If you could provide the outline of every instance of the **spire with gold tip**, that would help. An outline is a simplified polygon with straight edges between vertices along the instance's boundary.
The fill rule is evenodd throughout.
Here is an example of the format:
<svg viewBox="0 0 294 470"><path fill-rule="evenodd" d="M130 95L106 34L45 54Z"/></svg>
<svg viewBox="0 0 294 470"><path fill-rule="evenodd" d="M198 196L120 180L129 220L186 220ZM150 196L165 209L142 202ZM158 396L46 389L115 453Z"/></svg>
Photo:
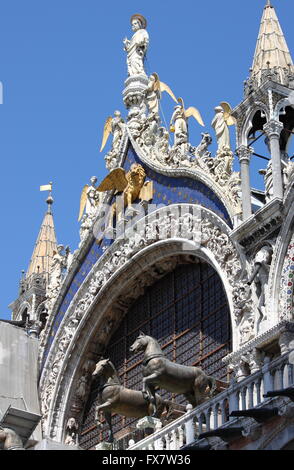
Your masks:
<svg viewBox="0 0 294 470"><path fill-rule="evenodd" d="M35 244L33 252L27 272L26 277L28 280L34 274L39 274L45 276L46 281L48 281L53 254L57 251L57 243L54 224L53 216L51 207L54 201L51 194L52 192L52 183L40 187L40 191L50 191L46 201L48 206Z"/></svg>

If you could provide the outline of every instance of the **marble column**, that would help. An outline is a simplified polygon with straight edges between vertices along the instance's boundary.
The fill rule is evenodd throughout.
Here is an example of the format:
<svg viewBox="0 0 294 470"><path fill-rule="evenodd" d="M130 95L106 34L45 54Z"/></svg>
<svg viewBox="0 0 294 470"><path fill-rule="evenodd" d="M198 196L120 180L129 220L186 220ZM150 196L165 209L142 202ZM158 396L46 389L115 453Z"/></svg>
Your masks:
<svg viewBox="0 0 294 470"><path fill-rule="evenodd" d="M283 180L281 158L280 145L279 141L281 132L283 128L283 124L279 121L273 119L266 123L263 128L266 133L269 140L270 149L271 153L272 171L273 183L273 193L274 197L283 198Z"/></svg>
<svg viewBox="0 0 294 470"><path fill-rule="evenodd" d="M253 152L253 148L245 146L246 145L242 145L235 151L239 159L240 165L241 181L242 197L242 201L243 221L250 217L252 213L251 198L250 173L249 169L250 159Z"/></svg>

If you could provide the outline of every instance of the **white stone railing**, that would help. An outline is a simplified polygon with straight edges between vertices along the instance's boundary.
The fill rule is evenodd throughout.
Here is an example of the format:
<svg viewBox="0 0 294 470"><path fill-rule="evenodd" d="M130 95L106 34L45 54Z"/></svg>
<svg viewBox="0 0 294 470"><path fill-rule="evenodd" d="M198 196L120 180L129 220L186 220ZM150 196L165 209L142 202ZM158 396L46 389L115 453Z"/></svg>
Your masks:
<svg viewBox="0 0 294 470"><path fill-rule="evenodd" d="M289 354L285 354L272 361L266 361L263 367L258 371L239 382L232 384L229 388L203 404L192 410L192 406L188 405L186 414L168 425L158 430L151 435L138 442L130 441L128 450L176 450L195 441L198 435L204 432L216 429L233 419L228 417L232 411L252 408L259 405L264 401L269 399L263 397L268 391L277 390L289 387L293 384L294 368L288 361Z"/></svg>

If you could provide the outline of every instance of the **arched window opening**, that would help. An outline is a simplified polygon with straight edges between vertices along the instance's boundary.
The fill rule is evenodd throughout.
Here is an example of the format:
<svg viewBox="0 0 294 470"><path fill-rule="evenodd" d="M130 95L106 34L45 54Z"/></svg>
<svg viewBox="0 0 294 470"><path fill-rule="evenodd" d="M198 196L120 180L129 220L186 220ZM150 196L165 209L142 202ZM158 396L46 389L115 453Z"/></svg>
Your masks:
<svg viewBox="0 0 294 470"><path fill-rule="evenodd" d="M125 387L138 390L142 390L142 354L134 356L129 349L141 330L146 334L153 336L159 341L165 355L171 360L180 364L197 366L201 368L208 374L222 380L227 380L227 369L222 360L231 350L231 325L229 308L226 295L220 278L214 269L206 263L200 262L196 264L183 264L146 289L144 294L133 303L117 330L110 339L105 355L111 359L119 375L121 383ZM94 381L87 404L79 440L81 446L86 449L92 448L105 438L105 430L100 431L94 424L94 414L98 398L98 385ZM135 428L135 420L118 416L113 416L113 429L117 438L125 432L130 434ZM158 393L168 400L173 400L184 408L187 403L183 396L175 396L161 389Z"/></svg>
<svg viewBox="0 0 294 470"><path fill-rule="evenodd" d="M26 323L28 320L29 322L29 317L30 319L28 312L28 308L25 308L23 312L22 313L22 318L21 316L22 321Z"/></svg>

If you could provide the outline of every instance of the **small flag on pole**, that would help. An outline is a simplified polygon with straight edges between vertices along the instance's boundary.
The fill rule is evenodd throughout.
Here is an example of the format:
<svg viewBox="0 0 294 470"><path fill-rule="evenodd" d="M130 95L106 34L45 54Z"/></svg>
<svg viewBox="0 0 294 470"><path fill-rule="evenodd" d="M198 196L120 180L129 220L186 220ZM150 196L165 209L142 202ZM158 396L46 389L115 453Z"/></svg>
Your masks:
<svg viewBox="0 0 294 470"><path fill-rule="evenodd" d="M47 185L41 185L40 187L40 191L50 191L51 193L52 189L52 183L51 183Z"/></svg>

